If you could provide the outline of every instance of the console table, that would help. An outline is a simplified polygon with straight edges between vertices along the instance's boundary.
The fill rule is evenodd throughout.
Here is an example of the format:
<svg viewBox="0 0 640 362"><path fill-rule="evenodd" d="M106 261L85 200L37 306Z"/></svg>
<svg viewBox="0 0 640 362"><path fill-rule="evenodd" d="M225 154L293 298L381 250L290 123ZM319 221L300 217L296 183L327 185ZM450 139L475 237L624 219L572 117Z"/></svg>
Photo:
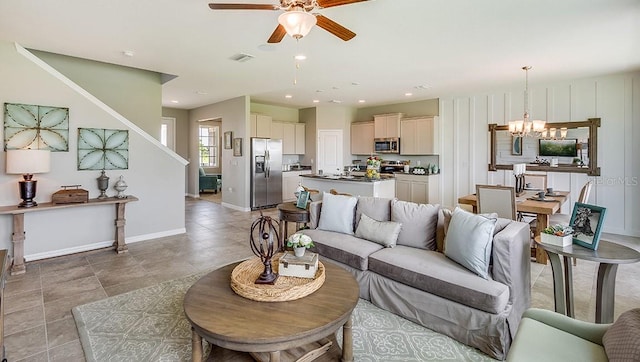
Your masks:
<svg viewBox="0 0 640 362"><path fill-rule="evenodd" d="M138 201L138 197L130 196L123 198L112 197L104 199L91 199L84 203L55 204L51 203L39 203L36 207L22 208L17 206L4 206L0 207L0 215L8 214L13 215L13 231L11 239L13 243L13 261L11 267L11 275L23 274L26 270L24 256L24 242L25 238L24 221L24 214L41 211L48 211L65 208L81 207L103 205L115 205L116 218L115 221L115 240L113 244L114 248L117 253L127 252L128 249L125 243L125 235L124 231L125 221L125 205L129 202Z"/></svg>

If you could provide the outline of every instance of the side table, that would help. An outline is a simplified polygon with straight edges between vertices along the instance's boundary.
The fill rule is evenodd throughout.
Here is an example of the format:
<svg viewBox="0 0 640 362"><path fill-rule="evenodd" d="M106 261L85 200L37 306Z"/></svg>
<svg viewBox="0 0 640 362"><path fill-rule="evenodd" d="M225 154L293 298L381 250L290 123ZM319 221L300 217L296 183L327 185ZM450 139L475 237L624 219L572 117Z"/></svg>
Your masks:
<svg viewBox="0 0 640 362"><path fill-rule="evenodd" d="M574 311L571 258L593 261L599 263L597 276L596 307L595 323L612 323L614 318L615 282L618 264L634 263L640 261L640 253L634 249L604 240L600 240L597 251L574 244L564 247L557 246L541 243L539 235L534 239L538 245L546 251L552 267L554 288L555 311L574 318ZM562 263L559 256L563 258Z"/></svg>
<svg viewBox="0 0 640 362"><path fill-rule="evenodd" d="M301 224L305 226L310 220L308 205L306 209L297 208L295 203L288 202L290 203L283 203L276 206L279 212L280 226L280 234L284 243L285 243L288 238L288 222L296 222L296 231L301 228Z"/></svg>

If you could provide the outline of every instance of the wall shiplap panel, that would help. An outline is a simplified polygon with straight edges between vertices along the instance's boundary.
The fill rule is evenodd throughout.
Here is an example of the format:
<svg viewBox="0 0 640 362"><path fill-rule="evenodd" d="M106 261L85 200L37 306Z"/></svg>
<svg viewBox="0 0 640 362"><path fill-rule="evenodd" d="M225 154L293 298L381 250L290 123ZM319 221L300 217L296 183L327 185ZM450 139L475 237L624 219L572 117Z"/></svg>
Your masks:
<svg viewBox="0 0 640 362"><path fill-rule="evenodd" d="M589 202L608 208L604 231L628 235L640 236L640 224L637 220L640 212L640 156L640 118L640 72L622 74L530 87L530 108L532 118L543 118L549 122L576 121L600 116L603 125L599 128L598 163L602 170L602 176L592 177L583 174L549 173L549 186L559 190L571 191L571 200L563 205L562 212L570 214L583 186L589 179L595 183ZM457 198L473 191L477 183L513 185L512 171L487 172L489 142L487 123L505 124L508 120L522 118L524 98L523 90L508 89L484 95L468 95L440 99L441 119L444 134L453 136L446 139L439 152L447 168L442 177L442 205L453 206L457 204ZM465 159L466 155L475 165L471 167ZM451 152L451 158L445 153ZM447 144L450 139L453 144Z"/></svg>

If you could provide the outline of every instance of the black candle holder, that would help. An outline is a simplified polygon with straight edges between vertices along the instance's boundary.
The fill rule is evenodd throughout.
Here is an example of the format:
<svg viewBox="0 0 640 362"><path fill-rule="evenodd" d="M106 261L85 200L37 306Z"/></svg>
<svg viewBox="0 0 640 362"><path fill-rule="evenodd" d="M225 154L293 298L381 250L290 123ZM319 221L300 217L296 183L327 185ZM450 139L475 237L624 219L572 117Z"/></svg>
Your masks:
<svg viewBox="0 0 640 362"><path fill-rule="evenodd" d="M250 244L252 252L259 257L264 265L264 270L256 280L254 284L274 284L278 278L278 274L273 272L271 260L280 247L279 222L268 216L263 216L261 211L260 217L252 223L250 234Z"/></svg>
<svg viewBox="0 0 640 362"><path fill-rule="evenodd" d="M519 175L514 175L515 179L515 191L517 196L521 196L524 192L525 181L525 177L524 173Z"/></svg>

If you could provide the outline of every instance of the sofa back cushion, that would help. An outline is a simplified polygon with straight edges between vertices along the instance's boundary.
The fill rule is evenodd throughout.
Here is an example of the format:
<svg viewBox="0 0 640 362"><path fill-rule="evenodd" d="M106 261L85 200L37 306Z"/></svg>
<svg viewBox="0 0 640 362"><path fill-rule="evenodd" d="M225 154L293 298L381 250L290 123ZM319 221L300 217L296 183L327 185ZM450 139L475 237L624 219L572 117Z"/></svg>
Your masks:
<svg viewBox="0 0 640 362"><path fill-rule="evenodd" d="M436 228L437 228L439 205L419 204L405 201L393 200L391 203L391 221L402 223L402 227L396 244L431 250L436 250Z"/></svg>
<svg viewBox="0 0 640 362"><path fill-rule="evenodd" d="M403 224L391 221L378 221L371 218L366 214L362 214L354 236L377 243L386 247L393 247L396 245L397 239Z"/></svg>
<svg viewBox="0 0 640 362"><path fill-rule="evenodd" d="M452 215L445 239L445 248L444 253L446 256L460 264L484 279L488 279L488 274L491 255L493 236L497 219L473 214L457 207L454 211Z"/></svg>
<svg viewBox="0 0 640 362"><path fill-rule="evenodd" d="M364 196L359 196L357 204L355 218L355 229L357 230L361 215L364 214L373 219L379 221L390 221L391 203L392 199Z"/></svg>
<svg viewBox="0 0 640 362"><path fill-rule="evenodd" d="M357 201L356 197L341 195L334 195L330 193L324 192L322 200L322 210L320 214L319 222L317 228L322 230L331 231L353 235L354 233L354 220L355 208Z"/></svg>
<svg viewBox="0 0 640 362"><path fill-rule="evenodd" d="M608 358L612 361L640 361L640 309L632 309L621 314L609 329L605 333L603 337L603 345Z"/></svg>

